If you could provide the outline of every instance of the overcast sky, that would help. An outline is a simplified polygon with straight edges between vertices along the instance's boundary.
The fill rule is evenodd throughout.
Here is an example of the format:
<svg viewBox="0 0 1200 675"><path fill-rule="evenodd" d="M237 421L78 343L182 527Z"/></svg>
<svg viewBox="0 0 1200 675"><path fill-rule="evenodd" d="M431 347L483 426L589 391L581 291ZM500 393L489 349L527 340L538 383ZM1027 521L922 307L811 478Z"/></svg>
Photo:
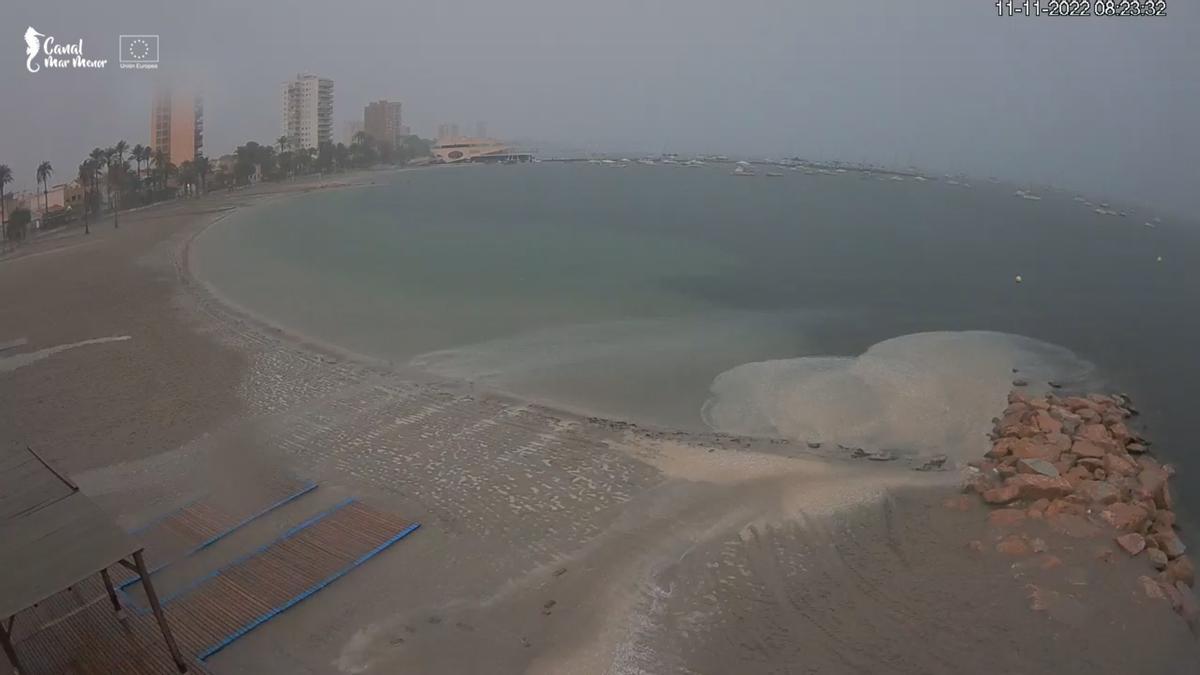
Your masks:
<svg viewBox="0 0 1200 675"><path fill-rule="evenodd" d="M335 139L370 99L402 100L406 122L420 135L431 136L439 122L458 122L466 133L486 119L490 134L603 151L702 152L838 158L1059 185L1112 199L1137 200L1194 216L1200 213L1200 10L1195 0L1168 0L1167 18L998 17L991 0L594 0L324 0L103 0L5 2L0 25L0 161L13 167L17 189L32 187L37 161L48 158L65 179L94 145L148 142L150 97L157 77L196 82L205 90L206 153L216 157L248 139L269 143L280 135L279 84L302 70L335 79ZM82 37L87 57L113 61L105 71L26 72L23 34L28 25L65 43ZM160 34L161 71L122 71L116 67L119 34Z"/></svg>

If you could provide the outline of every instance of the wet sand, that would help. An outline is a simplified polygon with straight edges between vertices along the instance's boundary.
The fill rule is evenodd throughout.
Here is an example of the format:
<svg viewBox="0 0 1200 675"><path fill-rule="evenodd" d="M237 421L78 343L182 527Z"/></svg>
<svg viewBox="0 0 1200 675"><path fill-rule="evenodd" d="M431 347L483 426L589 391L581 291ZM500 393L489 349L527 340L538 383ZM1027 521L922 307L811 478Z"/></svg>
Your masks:
<svg viewBox="0 0 1200 675"><path fill-rule="evenodd" d="M419 382L383 366L347 358L272 329L220 302L190 275L186 245L225 210L321 185L313 181L225 194L123 214L120 231L98 223L92 233L36 244L0 264L0 346L0 361L100 338L127 338L79 345L0 372L0 443L30 443L75 474L80 484L127 523L138 522L197 489L240 500L283 475L319 480L323 490L355 495L424 523L419 533L233 645L209 662L215 673L728 673L1195 672L1200 659L1195 639L1170 608L1137 596L1124 560L1098 564L1095 546L1045 533L1051 551L1065 563L1055 569L968 548L968 541L998 539L980 512L947 510L941 503L959 490L953 473L918 473L903 463L848 462L833 449L712 434L682 434L582 418L452 385ZM1039 609L1031 609L1029 584L1041 589ZM336 182L370 183L369 172Z"/></svg>

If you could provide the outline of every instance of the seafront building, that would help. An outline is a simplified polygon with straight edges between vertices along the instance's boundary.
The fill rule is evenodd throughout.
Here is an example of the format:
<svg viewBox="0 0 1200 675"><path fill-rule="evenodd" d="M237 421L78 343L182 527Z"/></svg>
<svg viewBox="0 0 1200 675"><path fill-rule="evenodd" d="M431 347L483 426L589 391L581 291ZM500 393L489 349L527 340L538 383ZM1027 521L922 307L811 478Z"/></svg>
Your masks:
<svg viewBox="0 0 1200 675"><path fill-rule="evenodd" d="M194 161L197 155L201 154L203 146L203 102L200 96L187 89L167 86L156 89L152 105L149 146L156 151L162 151L170 162L178 166L185 161Z"/></svg>
<svg viewBox="0 0 1200 675"><path fill-rule="evenodd" d="M284 82L281 89L282 117L282 131L294 148L317 148L323 143L333 142L333 80L310 74L299 74L294 80Z"/></svg>
<svg viewBox="0 0 1200 675"><path fill-rule="evenodd" d="M398 147L403 140L404 128L402 121L402 104L397 102L381 100L369 103L364 109L363 120L363 131L377 141L389 143L392 147Z"/></svg>
<svg viewBox="0 0 1200 675"><path fill-rule="evenodd" d="M496 162L523 162L532 160L532 153L517 150L508 144L498 140L489 138L461 137L452 137L448 136L438 140L431 150L436 161L443 163Z"/></svg>

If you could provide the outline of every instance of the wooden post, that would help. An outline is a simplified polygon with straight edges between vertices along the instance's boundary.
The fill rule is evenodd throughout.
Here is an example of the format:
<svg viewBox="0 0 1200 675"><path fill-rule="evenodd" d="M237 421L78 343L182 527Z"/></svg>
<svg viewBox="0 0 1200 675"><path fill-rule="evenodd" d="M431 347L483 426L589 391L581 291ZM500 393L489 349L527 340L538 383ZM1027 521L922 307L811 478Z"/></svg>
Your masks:
<svg viewBox="0 0 1200 675"><path fill-rule="evenodd" d="M11 637L10 633L15 617L9 617L7 627L0 621L0 642L2 642L4 651L13 668L13 672L21 675L24 671L22 669L13 645L11 641Z"/></svg>
<svg viewBox="0 0 1200 675"><path fill-rule="evenodd" d="M100 571L107 592L115 612L120 612L122 608L119 599L117 595L107 568Z"/></svg>
<svg viewBox="0 0 1200 675"><path fill-rule="evenodd" d="M143 588L171 654L177 666L180 673L186 673L188 670L169 627L155 591L145 564L142 550L138 550L133 555L136 567L142 582Z"/></svg>

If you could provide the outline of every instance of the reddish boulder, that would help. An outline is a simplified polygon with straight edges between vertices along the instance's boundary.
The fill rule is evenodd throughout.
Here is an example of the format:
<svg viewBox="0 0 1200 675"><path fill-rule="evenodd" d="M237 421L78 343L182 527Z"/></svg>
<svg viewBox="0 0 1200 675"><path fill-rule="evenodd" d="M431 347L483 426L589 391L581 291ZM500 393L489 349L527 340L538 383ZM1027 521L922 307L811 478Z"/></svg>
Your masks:
<svg viewBox="0 0 1200 675"><path fill-rule="evenodd" d="M1107 454L1104 459L1104 466L1109 475L1130 476L1138 473L1138 466L1130 459L1122 455L1113 453L1114 454Z"/></svg>
<svg viewBox="0 0 1200 675"><path fill-rule="evenodd" d="M1144 453L1148 451L1148 447L1142 443L1131 443L1126 446L1126 450L1131 453L1135 454L1139 454Z"/></svg>
<svg viewBox="0 0 1200 675"><path fill-rule="evenodd" d="M988 522L991 526L1003 528L1009 528L1014 527L1022 523L1026 518L1026 513L1023 509L1006 508L993 510L988 517Z"/></svg>
<svg viewBox="0 0 1200 675"><path fill-rule="evenodd" d="M1107 427L1102 424L1096 424L1086 424L1079 430L1077 435L1080 439L1090 441L1098 445L1105 446L1110 446L1114 440Z"/></svg>
<svg viewBox="0 0 1200 675"><path fill-rule="evenodd" d="M1100 518L1117 530L1124 531L1140 531L1148 520L1150 515L1146 509L1136 505L1118 502L1110 505L1100 513Z"/></svg>
<svg viewBox="0 0 1200 675"><path fill-rule="evenodd" d="M1148 558L1156 570L1165 570L1169 563L1169 561L1165 553L1156 548L1147 548L1147 554Z"/></svg>
<svg viewBox="0 0 1200 675"><path fill-rule="evenodd" d="M1166 595L1163 588L1155 580L1148 576L1142 575L1138 580L1146 596L1153 600L1166 600Z"/></svg>
<svg viewBox="0 0 1200 675"><path fill-rule="evenodd" d="M1168 480L1168 473L1161 468L1157 467L1146 467L1137 476L1140 496L1141 495L1158 503L1161 497L1161 492L1166 485Z"/></svg>
<svg viewBox="0 0 1200 675"><path fill-rule="evenodd" d="M1062 422L1050 415L1049 411L1039 410L1034 416L1034 422L1038 429L1044 433L1049 434L1057 434L1061 432L1063 428Z"/></svg>
<svg viewBox="0 0 1200 675"><path fill-rule="evenodd" d="M1161 530L1168 531L1174 528L1176 521L1176 517L1173 511L1169 510L1160 510L1155 513L1154 518L1155 527Z"/></svg>
<svg viewBox="0 0 1200 675"><path fill-rule="evenodd" d="M1173 581L1179 581L1190 587L1194 586L1195 580L1195 568L1193 563L1188 556L1182 556L1170 561L1166 567L1166 575Z"/></svg>
<svg viewBox="0 0 1200 675"><path fill-rule="evenodd" d="M1053 499L1071 494L1072 490L1071 484L1061 477L1050 477L1037 474L1020 474L1007 479L1005 487L1015 487L1019 498L1034 501L1042 498Z"/></svg>
<svg viewBox="0 0 1200 675"><path fill-rule="evenodd" d="M1087 440L1076 440L1072 446L1071 451L1081 459L1085 458L1102 459L1106 454L1105 449L1094 442Z"/></svg>
<svg viewBox="0 0 1200 675"><path fill-rule="evenodd" d="M1084 398L1076 396L1069 396L1062 399L1063 405L1073 411L1078 411L1082 409L1092 409L1094 405L1092 402Z"/></svg>
<svg viewBox="0 0 1200 675"><path fill-rule="evenodd" d="M1018 459L1040 459L1052 462L1057 461L1062 452L1060 448L1043 438L1025 438L1010 445L1011 454Z"/></svg>
<svg viewBox="0 0 1200 675"><path fill-rule="evenodd" d="M1120 491L1114 486L1106 481L1090 480L1080 480L1076 487L1076 493L1087 501L1092 503L1101 504L1111 504L1120 500Z"/></svg>
<svg viewBox="0 0 1200 675"><path fill-rule="evenodd" d="M1146 547L1146 541L1140 534L1131 532L1114 538L1118 546L1131 556L1136 556L1142 552Z"/></svg>
<svg viewBox="0 0 1200 675"><path fill-rule="evenodd" d="M1004 486L987 489L982 494L982 498L986 503L995 505L1006 504L1015 500L1019 497L1019 487L1011 485L1004 485Z"/></svg>
<svg viewBox="0 0 1200 675"><path fill-rule="evenodd" d="M1124 445L1130 442L1134 437L1126 425L1122 422L1117 422L1109 426L1109 432L1119 444Z"/></svg>
<svg viewBox="0 0 1200 675"><path fill-rule="evenodd" d="M1183 555L1187 550L1185 545L1173 531L1155 533L1150 537L1155 544L1160 549L1171 559L1177 558Z"/></svg>
<svg viewBox="0 0 1200 675"><path fill-rule="evenodd" d="M1174 502L1172 492L1169 483L1166 483L1155 497L1155 505L1160 509L1173 510L1174 506Z"/></svg>

